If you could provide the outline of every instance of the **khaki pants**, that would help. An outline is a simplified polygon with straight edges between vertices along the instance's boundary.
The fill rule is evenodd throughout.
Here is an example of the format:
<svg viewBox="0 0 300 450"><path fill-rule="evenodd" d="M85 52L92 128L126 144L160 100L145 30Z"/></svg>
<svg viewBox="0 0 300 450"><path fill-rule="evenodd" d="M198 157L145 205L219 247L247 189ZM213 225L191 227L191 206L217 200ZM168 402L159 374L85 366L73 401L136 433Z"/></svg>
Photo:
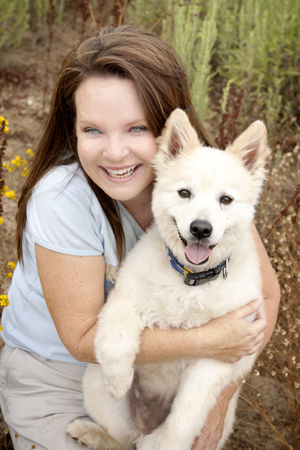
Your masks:
<svg viewBox="0 0 300 450"><path fill-rule="evenodd" d="M2 412L9 429L16 450L28 450L32 448L39 450L77 450L83 447L67 436L65 431L68 424L75 419L82 417L89 420L84 408L81 382L85 367L47 359L33 353L26 352L18 348L14 349L5 344L1 354L0 365L0 400Z"/></svg>

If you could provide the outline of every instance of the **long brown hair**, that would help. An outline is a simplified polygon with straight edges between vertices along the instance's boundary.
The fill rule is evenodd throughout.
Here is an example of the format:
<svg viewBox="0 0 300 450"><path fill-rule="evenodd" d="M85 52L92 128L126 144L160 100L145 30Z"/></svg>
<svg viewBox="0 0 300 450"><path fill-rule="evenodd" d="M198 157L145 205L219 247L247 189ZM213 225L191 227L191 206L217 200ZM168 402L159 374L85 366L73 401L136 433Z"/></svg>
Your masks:
<svg viewBox="0 0 300 450"><path fill-rule="evenodd" d="M112 76L125 77L133 80L141 98L149 125L155 137L161 133L166 120L174 109L179 108L184 109L202 141L212 147L213 142L204 129L192 105L188 85L186 73L178 56L169 45L150 32L131 26L105 27L98 30L93 36L86 38L68 54L64 61L53 92L48 119L42 135L37 145L35 156L21 194L17 216L17 242L18 258L22 263L22 236L26 221L26 205L35 185L52 167L77 161L81 168L78 156L75 129L76 110L75 105L75 92L82 81L90 76ZM118 258L120 262L124 254L125 242L123 230L119 212L115 201L107 195L85 174L87 181L97 197L111 225L116 240L118 252Z"/></svg>

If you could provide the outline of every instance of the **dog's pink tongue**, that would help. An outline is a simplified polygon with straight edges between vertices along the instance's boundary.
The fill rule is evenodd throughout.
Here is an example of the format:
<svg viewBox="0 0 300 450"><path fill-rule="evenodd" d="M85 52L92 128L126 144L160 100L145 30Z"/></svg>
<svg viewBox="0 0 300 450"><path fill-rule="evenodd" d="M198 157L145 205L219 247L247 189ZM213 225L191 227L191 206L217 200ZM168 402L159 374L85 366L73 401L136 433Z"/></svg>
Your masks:
<svg viewBox="0 0 300 450"><path fill-rule="evenodd" d="M201 244L193 242L188 241L187 245L185 248L185 253L189 261L193 263L194 264L199 264L207 259L211 253L211 250L207 247Z"/></svg>

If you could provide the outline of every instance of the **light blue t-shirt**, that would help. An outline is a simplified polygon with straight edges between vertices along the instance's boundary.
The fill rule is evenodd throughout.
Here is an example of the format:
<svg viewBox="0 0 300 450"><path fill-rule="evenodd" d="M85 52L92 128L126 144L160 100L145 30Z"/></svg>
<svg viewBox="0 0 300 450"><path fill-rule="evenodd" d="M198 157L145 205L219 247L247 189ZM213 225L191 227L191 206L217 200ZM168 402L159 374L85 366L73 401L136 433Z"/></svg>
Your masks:
<svg viewBox="0 0 300 450"><path fill-rule="evenodd" d="M75 360L61 342L47 307L42 290L37 269L34 244L36 243L50 250L65 254L82 256L103 255L106 263L105 284L105 293L106 297L115 282L118 266L116 242L110 225L97 198L85 179L84 174L76 163L54 168L37 184L28 202L27 209L27 221L23 237L23 247L24 263L23 267L18 263L13 275L11 287L8 293L10 305L4 309L2 317L3 330L1 335L5 342L13 348L17 347L30 352L34 352L46 358L72 363L83 364ZM132 248L143 233L143 231L119 201L118 203L125 235L126 247L126 253Z"/></svg>

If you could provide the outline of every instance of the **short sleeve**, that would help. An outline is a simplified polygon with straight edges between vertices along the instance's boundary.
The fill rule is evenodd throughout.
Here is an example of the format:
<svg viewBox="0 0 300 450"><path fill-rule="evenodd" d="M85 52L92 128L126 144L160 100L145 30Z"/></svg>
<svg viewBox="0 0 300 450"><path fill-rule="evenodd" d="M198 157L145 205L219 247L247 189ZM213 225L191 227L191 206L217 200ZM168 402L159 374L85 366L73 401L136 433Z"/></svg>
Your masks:
<svg viewBox="0 0 300 450"><path fill-rule="evenodd" d="M31 236L33 242L51 250L66 254L86 256L104 254L104 243L103 236L111 235L111 239L115 239L102 209L94 193L91 189L77 165L72 164L71 166L63 166L55 168L38 183L32 194L27 206L27 230Z"/></svg>

